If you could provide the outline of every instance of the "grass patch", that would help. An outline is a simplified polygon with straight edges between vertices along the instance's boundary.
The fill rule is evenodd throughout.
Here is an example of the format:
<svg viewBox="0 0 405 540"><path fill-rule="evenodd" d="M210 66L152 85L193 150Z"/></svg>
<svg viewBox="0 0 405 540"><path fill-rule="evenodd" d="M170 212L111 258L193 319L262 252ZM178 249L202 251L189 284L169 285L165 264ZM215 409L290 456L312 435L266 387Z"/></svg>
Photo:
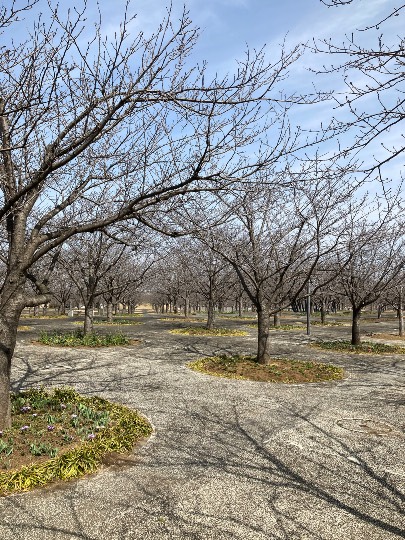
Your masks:
<svg viewBox="0 0 405 540"><path fill-rule="evenodd" d="M320 321L311 321L311 326L330 327L347 326L345 323L330 321L325 322L324 324Z"/></svg>
<svg viewBox="0 0 405 540"><path fill-rule="evenodd" d="M264 365L258 363L256 357L252 356L240 356L238 355L232 356L221 355L213 357L203 358L191 363L187 364L189 368L211 375L228 378L278 383L309 383L343 379L343 369L329 365L315 362L276 358L272 359L271 363Z"/></svg>
<svg viewBox="0 0 405 540"><path fill-rule="evenodd" d="M169 322L186 322L190 323L201 322L201 319L193 319L181 317L163 317L165 318L161 318L157 319L160 321Z"/></svg>
<svg viewBox="0 0 405 540"><path fill-rule="evenodd" d="M302 324L295 324L297 325L291 324L283 324L276 327L274 326L269 327L269 331L275 331L282 330L280 331L297 330L304 330L305 326ZM258 323L254 323L256 324L253 324L247 325L252 328L256 328L258 327Z"/></svg>
<svg viewBox="0 0 405 540"><path fill-rule="evenodd" d="M405 354L405 348L400 346L384 344L384 343L363 342L357 346L352 345L349 341L340 340L336 341L320 341L312 343L311 346L327 350L341 352L373 354Z"/></svg>
<svg viewBox="0 0 405 540"><path fill-rule="evenodd" d="M110 322L106 320L95 320L97 319L93 320L93 325L108 326L132 325L139 325L143 324L142 322L125 319L119 320L114 320ZM83 325L83 321L73 321L74 326L75 325Z"/></svg>
<svg viewBox="0 0 405 540"><path fill-rule="evenodd" d="M22 314L20 318L22 318L27 319L25 318L34 319L42 319L46 320L51 319L66 319L69 317L68 316L64 314L62 315L40 315Z"/></svg>
<svg viewBox="0 0 405 540"><path fill-rule="evenodd" d="M238 330L234 330L225 328L214 328L209 330L205 327L188 327L186 328L170 330L170 333L175 334L191 335L206 336L247 336L248 334L247 332Z"/></svg>
<svg viewBox="0 0 405 540"><path fill-rule="evenodd" d="M93 324L98 325L139 325L143 324L143 323L139 321L135 321L127 319L117 319L110 322L106 320L94 320Z"/></svg>
<svg viewBox="0 0 405 540"><path fill-rule="evenodd" d="M49 393L42 389L25 391L12 396L12 427L0 433L0 494L4 495L16 491L24 491L58 480L67 480L95 471L100 465L106 454L113 452L123 453L131 451L138 440L149 435L152 431L150 424L135 411L98 397L83 397L70 388L60 388Z"/></svg>
<svg viewBox="0 0 405 540"><path fill-rule="evenodd" d="M219 319L227 320L242 321L246 321L248 322L257 320L257 317L253 316L243 316L241 317L237 315L223 315L216 317Z"/></svg>
<svg viewBox="0 0 405 540"><path fill-rule="evenodd" d="M31 327L29 326L23 325L19 325L17 328L18 331L27 331L31 330Z"/></svg>
<svg viewBox="0 0 405 540"><path fill-rule="evenodd" d="M80 329L74 332L54 332L50 333L46 332L41 332L38 342L42 344L51 346L74 347L80 346L89 347L102 347L126 345L130 345L132 341L129 337L121 333L111 334L98 334L92 333L84 335Z"/></svg>

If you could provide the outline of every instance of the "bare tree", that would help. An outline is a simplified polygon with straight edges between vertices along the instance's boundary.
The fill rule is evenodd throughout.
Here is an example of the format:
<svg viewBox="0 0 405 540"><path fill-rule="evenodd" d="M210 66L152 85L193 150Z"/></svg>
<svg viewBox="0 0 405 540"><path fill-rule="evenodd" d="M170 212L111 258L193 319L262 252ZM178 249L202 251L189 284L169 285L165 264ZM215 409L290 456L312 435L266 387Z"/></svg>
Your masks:
<svg viewBox="0 0 405 540"><path fill-rule="evenodd" d="M18 321L23 308L47 302L51 297L47 280L31 271L37 261L75 235L103 229L116 222L135 220L157 229L166 228L168 212L175 200L188 192L219 189L223 185L242 178L248 179L264 166L292 149L295 137L290 138L286 112L298 96L285 96L276 86L299 55L299 50L282 51L274 63L267 63L264 51L247 53L234 74L209 80L205 67L190 66L189 59L198 35L185 11L178 22L172 21L170 11L155 33L148 37L141 33L131 39L129 7L123 12L123 21L112 40L102 37L101 23L96 24L93 36L85 22L85 8L72 10L63 19L56 5L41 0L40 5L50 12L49 23L42 17L35 21L26 41L13 46L0 57L0 218L4 250L1 259L5 267L5 276L0 289L0 429L10 424L9 390L11 361L15 345ZM3 15L3 34L17 35L13 30L17 22ZM32 295L26 287L29 273L38 293ZM271 143L266 140L266 132L273 132ZM260 139L263 143L260 149L255 143Z"/></svg>
<svg viewBox="0 0 405 540"><path fill-rule="evenodd" d="M405 5L403 4L388 10L384 17L370 26L348 34L343 44L334 43L330 40L315 41L311 49L317 53L327 54L332 57L331 66L325 66L321 72L328 74L341 72L344 80L345 90L334 94L337 115L326 130L329 137L354 131L354 138L351 143L342 143L339 153L345 157L352 153L356 154L363 149L370 148L367 161L362 169L369 174L377 170L382 179L381 166L404 154L405 146L403 137L400 133L392 143L388 136L390 130L399 129L405 118L404 84L405 80L405 63L404 58L405 38L403 34L396 36L383 31L388 20L405 15ZM320 0L328 7L350 5L358 0ZM365 32L370 33L377 29L378 35L374 32L365 44L363 38ZM350 115L339 117L342 109ZM369 44L374 35L375 44L370 46ZM379 150L376 152L374 143L379 143Z"/></svg>
<svg viewBox="0 0 405 540"><path fill-rule="evenodd" d="M340 206L347 200L348 192L329 172L329 178L325 171L305 182L302 178L293 181L286 187L262 184L252 188L241 189L228 197L221 195L221 200L231 222L215 233L211 231L203 236L213 250L225 258L234 268L246 293L256 309L258 318L258 362L265 364L271 359L271 345L269 337L270 316L277 314L303 293L313 272L319 263L335 248L339 235L339 225L342 215Z"/></svg>
<svg viewBox="0 0 405 540"><path fill-rule="evenodd" d="M348 222L344 233L345 243L337 253L333 266L338 269L336 280L338 287L338 292L344 292L352 307L352 334L351 343L356 346L361 344L360 323L362 310L367 306L377 301L395 285L399 276L403 271L405 259L403 229L403 224L386 215L381 220L360 222L355 216L351 224Z"/></svg>

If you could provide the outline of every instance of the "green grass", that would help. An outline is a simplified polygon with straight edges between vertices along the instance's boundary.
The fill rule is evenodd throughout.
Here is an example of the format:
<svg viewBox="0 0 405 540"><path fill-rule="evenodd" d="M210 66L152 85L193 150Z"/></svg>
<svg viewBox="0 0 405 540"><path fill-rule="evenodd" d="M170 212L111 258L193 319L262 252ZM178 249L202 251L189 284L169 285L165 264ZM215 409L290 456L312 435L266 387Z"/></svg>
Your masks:
<svg viewBox="0 0 405 540"><path fill-rule="evenodd" d="M13 413L13 424L11 428L0 433L0 458L3 469L7 469L8 461L13 452L19 452L18 459L15 455L13 460L23 464L19 467L0 472L0 494L4 495L17 491L25 491L58 480L69 480L95 471L100 465L105 455L112 452L125 453L131 451L138 440L151 434L152 428L148 421L133 410L98 397L83 397L70 388L55 389L50 394L42 389L22 392L12 397ZM62 449L65 443L67 450Z"/></svg>
<svg viewBox="0 0 405 540"><path fill-rule="evenodd" d="M321 341L312 343L311 346L326 350L330 350L340 352L375 354L405 354L405 348L400 346L384 344L384 343L363 342L357 346L352 345L350 341L339 340L337 341Z"/></svg>
<svg viewBox="0 0 405 540"><path fill-rule="evenodd" d="M214 328L210 330L205 327L189 327L185 328L177 329L170 330L170 333L175 334L189 335L208 336L247 336L248 334L247 332L238 330L233 330L225 328Z"/></svg>
<svg viewBox="0 0 405 540"><path fill-rule="evenodd" d="M122 333L110 334L98 334L92 333L84 335L82 331L80 330L73 332L57 332L50 333L46 332L42 332L37 342L51 346L74 347L80 346L91 347L102 347L126 345L131 344L131 339L123 334Z"/></svg>

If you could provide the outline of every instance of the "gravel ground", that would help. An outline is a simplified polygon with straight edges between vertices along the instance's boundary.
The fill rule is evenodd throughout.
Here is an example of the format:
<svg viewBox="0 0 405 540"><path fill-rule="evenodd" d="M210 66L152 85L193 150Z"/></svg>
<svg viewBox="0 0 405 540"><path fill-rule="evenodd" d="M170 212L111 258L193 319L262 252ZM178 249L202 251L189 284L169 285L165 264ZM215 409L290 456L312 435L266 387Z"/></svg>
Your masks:
<svg viewBox="0 0 405 540"><path fill-rule="evenodd" d="M274 332L274 351L279 355L330 362L345 368L347 377L341 382L298 385L282 385L215 378L189 370L184 364L205 355L222 352L254 353L256 332L250 328L248 338L194 337L168 334L167 330L182 324L159 321L157 316L145 315L143 325L123 328L125 332L142 339L141 345L111 349L83 349L71 350L34 345L30 342L39 328L74 326L68 321L23 321L35 331L21 332L13 370L14 389L40 385L71 385L83 394L98 394L138 409L150 419L155 430L151 438L136 449L134 455L83 479L1 499L0 540L69 540L183 539L212 540L386 540L405 538L405 476L404 455L405 357L398 355L371 356L342 354L310 348L304 331ZM348 337L349 327L313 329L314 337ZM368 325L366 331L394 331L395 320ZM229 320L228 327L238 324Z"/></svg>

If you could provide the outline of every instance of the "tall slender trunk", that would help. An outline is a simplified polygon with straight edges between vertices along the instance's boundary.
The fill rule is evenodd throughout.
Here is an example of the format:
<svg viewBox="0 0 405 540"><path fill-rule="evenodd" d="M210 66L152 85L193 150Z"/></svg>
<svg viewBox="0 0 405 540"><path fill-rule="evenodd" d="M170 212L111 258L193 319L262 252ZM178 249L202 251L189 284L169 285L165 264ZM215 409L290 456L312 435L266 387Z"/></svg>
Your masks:
<svg viewBox="0 0 405 540"><path fill-rule="evenodd" d="M276 312L273 317L273 323L274 327L280 327L280 324L281 316L280 312Z"/></svg>
<svg viewBox="0 0 405 540"><path fill-rule="evenodd" d="M321 317L321 324L324 325L326 324L326 309L325 302L323 299L321 302L321 307L320 311Z"/></svg>
<svg viewBox="0 0 405 540"><path fill-rule="evenodd" d="M270 318L267 310L261 308L257 310L258 320L258 347L257 360L259 364L267 364L270 360L270 345L269 334Z"/></svg>
<svg viewBox="0 0 405 540"><path fill-rule="evenodd" d="M187 292L184 299L184 316L186 319L189 314L189 300Z"/></svg>
<svg viewBox="0 0 405 540"><path fill-rule="evenodd" d="M207 323L207 327L210 331L213 328L215 315L214 310L214 294L215 280L215 276L210 274L209 279L209 289L208 306Z"/></svg>
<svg viewBox="0 0 405 540"><path fill-rule="evenodd" d="M399 323L399 336L404 336L404 326L403 305L403 293L402 288L401 286L399 293L398 315Z"/></svg>
<svg viewBox="0 0 405 540"><path fill-rule="evenodd" d="M351 343L352 345L357 346L361 344L360 333L360 328L361 308L354 308L353 306L352 319L352 336Z"/></svg>

